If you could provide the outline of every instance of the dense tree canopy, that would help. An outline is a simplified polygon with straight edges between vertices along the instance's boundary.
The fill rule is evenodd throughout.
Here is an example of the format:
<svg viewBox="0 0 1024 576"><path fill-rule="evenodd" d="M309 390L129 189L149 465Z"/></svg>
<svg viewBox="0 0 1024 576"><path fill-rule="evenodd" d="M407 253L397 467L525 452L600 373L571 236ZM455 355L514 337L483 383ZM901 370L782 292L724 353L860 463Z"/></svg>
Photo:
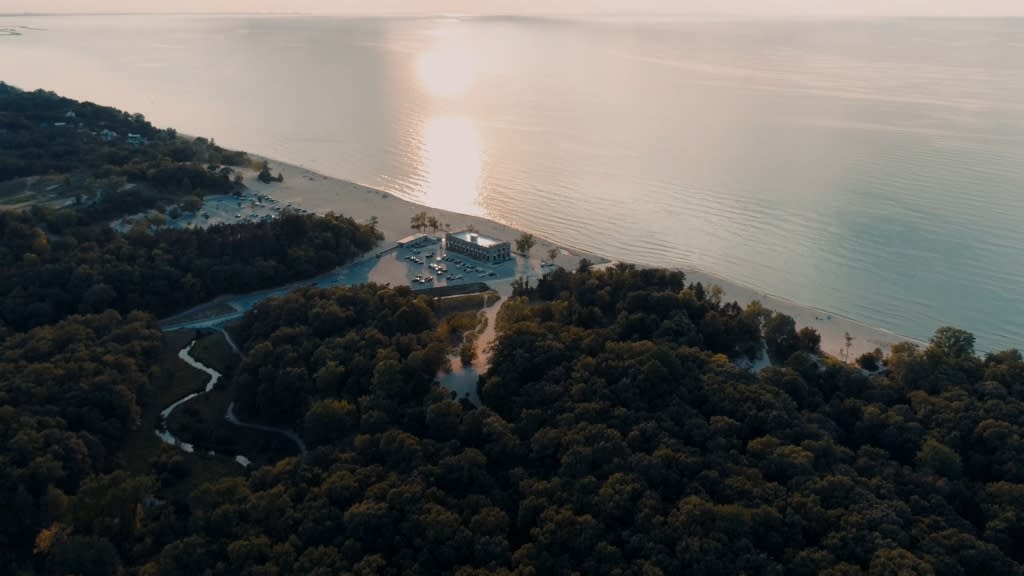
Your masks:
<svg viewBox="0 0 1024 576"><path fill-rule="evenodd" d="M299 431L310 453L238 475L184 484L189 467L167 457L125 466L124 447L140 429L140 402L158 381L161 338L152 318L227 292L280 284L324 270L366 251L378 238L374 229L334 215L323 218L287 214L274 223L120 234L104 224L99 211L84 207L0 215L0 498L0 573L69 575L550 574L715 574L936 575L1021 574L1024 561L1024 358L1016 349L977 358L971 333L941 327L927 347L903 343L852 366L821 355L819 335L756 303L743 308L677 272L618 266L605 270L553 271L534 286L519 281L500 311L490 367L478 384L483 406L458 401L436 382L467 325L444 314L441 303L403 288L368 286L300 291L259 304L233 329L244 356L225 382L244 418ZM171 172L145 172L145 181L191 194L205 185L174 170L204 170L189 153L220 154L210 143L180 143L134 117L44 94L29 97L0 85L0 144L0 177L93 169L102 161L123 176L151 151ZM83 148L100 128L133 132L166 145ZM82 122L82 140L66 139L54 116ZM742 367L765 351L774 364L756 374Z"/></svg>
<svg viewBox="0 0 1024 576"><path fill-rule="evenodd" d="M180 194L230 192L235 188L231 167L246 166L251 162L245 153L226 150L203 138L188 140L178 138L174 130L158 130L141 116L86 102L80 102L41 91L23 92L0 82L0 181L23 177L53 175L68 175L111 183L118 180L140 185L136 190L125 190L120 186L104 187L111 197L93 207L111 211L138 211L149 207L161 198Z"/></svg>
<svg viewBox="0 0 1024 576"><path fill-rule="evenodd" d="M5 567L33 548L36 537L49 528L53 537L62 529L51 525L68 525L78 520L81 534L92 535L87 526L100 522L118 506L135 506L141 498L150 495L154 487L148 484L135 495L135 501L119 500L90 511L81 506L72 506L68 494L85 492L116 466L116 452L128 434L140 433L137 396L143 393L154 377L152 366L160 347L161 336L151 317L136 312L124 318L112 310L99 315L73 317L55 325L37 328L27 333L14 335L0 342L0 500L8 504L0 527L0 565ZM66 543L63 538L53 553L89 564L79 553L89 549L105 558L94 561L105 566L110 555L81 539ZM141 477L110 488L126 495L132 482L146 482ZM84 495L74 502L82 505L89 496ZM68 566L65 561L55 556L53 561ZM115 550L111 560L120 563Z"/></svg>
<svg viewBox="0 0 1024 576"><path fill-rule="evenodd" d="M403 290L372 287L303 292L269 302L249 315L239 329L246 357L237 375L254 415L299 425L315 449L307 456L198 489L151 550L139 573L168 574L196 568L216 574L260 573L657 574L1021 574L1024 498L1024 359L1014 350L980 359L962 354L969 335L942 329L927 349L899 345L876 375L797 349L781 364L752 375L728 359L759 343L755 325L773 315L720 302L676 273L619 268L601 272L558 273L504 305L490 371L480 383L485 407L463 406L432 382L442 355L430 353L438 323L429 303Z"/></svg>
<svg viewBox="0 0 1024 576"><path fill-rule="evenodd" d="M449 343L439 336L432 301L425 297L413 297L409 288L386 288L371 285L320 290L309 289L259 304L243 321L238 330L243 349L248 352L237 373L241 409L263 420L306 429L313 444L329 440L324 428L336 426L338 430L351 430L356 416L351 406L368 403L374 408L369 416L385 422L400 415L402 405L421 398L433 387L437 372L448 364Z"/></svg>
<svg viewBox="0 0 1024 576"><path fill-rule="evenodd" d="M263 223L219 225L204 229L162 229L152 232L140 228L123 235L106 225L85 223L73 213L36 210L29 213L0 213L0 271L0 318L7 326L21 330L55 321L70 314L97 312L111 307L122 312L141 309L162 317L225 293L245 292L279 285L327 271L370 250L381 238L375 229L332 214L323 217L286 212L279 218Z"/></svg>

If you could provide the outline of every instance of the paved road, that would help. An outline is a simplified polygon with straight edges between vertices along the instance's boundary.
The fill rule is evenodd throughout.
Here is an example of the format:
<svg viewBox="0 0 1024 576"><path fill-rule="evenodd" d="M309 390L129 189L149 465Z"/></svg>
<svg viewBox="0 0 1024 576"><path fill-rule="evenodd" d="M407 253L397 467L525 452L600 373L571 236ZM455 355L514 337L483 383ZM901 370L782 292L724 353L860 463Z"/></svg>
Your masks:
<svg viewBox="0 0 1024 576"><path fill-rule="evenodd" d="M173 331L185 329L218 329L241 318L258 303L270 298L282 296L299 289L310 287L324 288L368 283L369 273L377 264L377 257L369 257L341 267L311 279L303 280L275 288L263 290L241 295L225 295L159 322L163 331ZM218 309L223 311L208 313Z"/></svg>

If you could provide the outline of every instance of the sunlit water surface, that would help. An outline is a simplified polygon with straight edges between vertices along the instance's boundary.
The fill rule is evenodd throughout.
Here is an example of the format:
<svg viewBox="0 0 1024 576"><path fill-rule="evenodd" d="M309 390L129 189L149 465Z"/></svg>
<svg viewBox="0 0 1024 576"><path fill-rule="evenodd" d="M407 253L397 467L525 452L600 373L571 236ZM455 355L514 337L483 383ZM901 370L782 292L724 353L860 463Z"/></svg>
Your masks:
<svg viewBox="0 0 1024 576"><path fill-rule="evenodd" d="M938 326L950 323L976 332L982 350L1024 345L1024 21L895 21L880 23L588 23L501 19L475 20L352 20L303 17L101 17L4 18L0 26L27 25L42 28L0 38L0 79L27 89L42 88L142 113L156 123L388 190L427 205L487 216L589 251L636 263L696 268L912 337L925 338Z"/></svg>

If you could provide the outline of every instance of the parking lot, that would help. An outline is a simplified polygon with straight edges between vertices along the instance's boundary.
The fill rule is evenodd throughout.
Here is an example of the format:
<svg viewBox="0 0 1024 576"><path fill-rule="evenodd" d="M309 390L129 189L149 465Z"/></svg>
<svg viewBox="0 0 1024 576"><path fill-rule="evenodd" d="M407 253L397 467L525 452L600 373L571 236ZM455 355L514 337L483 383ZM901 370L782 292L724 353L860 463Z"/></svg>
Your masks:
<svg viewBox="0 0 1024 576"><path fill-rule="evenodd" d="M389 254L384 258L394 258L406 268L407 281L414 289L494 280L511 278L515 276L517 264L515 260L498 263L488 263L475 260L461 254L446 252L440 239L432 238L424 238L414 244L399 248Z"/></svg>

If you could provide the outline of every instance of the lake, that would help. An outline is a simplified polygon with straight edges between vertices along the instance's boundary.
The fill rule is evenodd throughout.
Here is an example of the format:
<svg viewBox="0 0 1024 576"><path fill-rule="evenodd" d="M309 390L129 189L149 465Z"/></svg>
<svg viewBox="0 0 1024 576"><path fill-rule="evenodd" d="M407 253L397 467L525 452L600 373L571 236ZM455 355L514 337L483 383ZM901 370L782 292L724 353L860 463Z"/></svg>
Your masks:
<svg viewBox="0 0 1024 576"><path fill-rule="evenodd" d="M143 114L154 123L383 189L429 206L482 215L583 250L641 264L697 269L910 337L927 339L937 326L954 325L974 332L983 351L1024 345L1024 20L896 20L880 22L583 22L516 18L367 20L294 16L61 16L0 18L0 80L27 89L42 88Z"/></svg>

